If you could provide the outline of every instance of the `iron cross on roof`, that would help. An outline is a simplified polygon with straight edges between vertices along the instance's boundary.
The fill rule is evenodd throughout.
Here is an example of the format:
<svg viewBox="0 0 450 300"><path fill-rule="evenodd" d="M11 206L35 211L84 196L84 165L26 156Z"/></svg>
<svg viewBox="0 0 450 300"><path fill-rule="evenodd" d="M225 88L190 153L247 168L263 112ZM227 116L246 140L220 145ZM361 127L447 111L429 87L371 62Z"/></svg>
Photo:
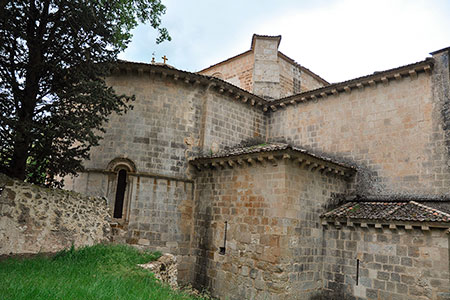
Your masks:
<svg viewBox="0 0 450 300"><path fill-rule="evenodd" d="M166 62L168 59L165 54L162 58L164 62L165 65L166 63Z"/></svg>

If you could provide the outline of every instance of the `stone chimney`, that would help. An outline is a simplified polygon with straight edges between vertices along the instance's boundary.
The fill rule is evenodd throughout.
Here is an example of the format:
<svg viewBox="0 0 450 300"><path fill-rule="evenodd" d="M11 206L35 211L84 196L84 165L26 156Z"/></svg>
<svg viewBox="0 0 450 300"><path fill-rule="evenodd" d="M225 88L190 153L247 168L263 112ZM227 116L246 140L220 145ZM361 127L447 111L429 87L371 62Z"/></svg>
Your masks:
<svg viewBox="0 0 450 300"><path fill-rule="evenodd" d="M278 49L281 39L281 35L275 36L266 36L253 34L251 49L253 51L254 57L253 82L253 93L269 100L272 99L276 99L280 98L280 72L278 62Z"/></svg>

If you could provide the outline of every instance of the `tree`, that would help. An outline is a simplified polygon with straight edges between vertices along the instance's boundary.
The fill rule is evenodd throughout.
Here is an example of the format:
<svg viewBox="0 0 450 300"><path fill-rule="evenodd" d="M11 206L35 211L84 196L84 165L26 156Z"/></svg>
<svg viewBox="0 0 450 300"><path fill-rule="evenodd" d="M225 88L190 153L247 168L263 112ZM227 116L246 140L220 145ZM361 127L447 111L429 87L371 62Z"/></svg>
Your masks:
<svg viewBox="0 0 450 300"><path fill-rule="evenodd" d="M98 145L103 126L112 112L120 114L130 109L129 101L134 97L129 95L116 95L113 89L105 84L105 80L119 52L125 49L131 38L131 30L137 26L138 22L150 22L151 26L159 31L158 42L170 39L167 30L161 27L161 15L165 13L165 6L158 0L27 0L0 0L0 171L10 176L38 184L59 185L58 179L69 174L75 174L82 170L82 160L88 159L90 147Z"/></svg>

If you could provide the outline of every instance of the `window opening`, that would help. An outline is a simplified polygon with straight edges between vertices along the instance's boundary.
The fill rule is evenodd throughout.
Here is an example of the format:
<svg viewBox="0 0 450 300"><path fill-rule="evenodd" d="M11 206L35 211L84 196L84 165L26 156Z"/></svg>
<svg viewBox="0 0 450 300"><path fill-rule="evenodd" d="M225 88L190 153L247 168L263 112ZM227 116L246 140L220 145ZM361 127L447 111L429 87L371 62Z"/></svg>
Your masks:
<svg viewBox="0 0 450 300"><path fill-rule="evenodd" d="M356 261L356 286L358 286L359 282L359 268L360 262L358 258Z"/></svg>
<svg viewBox="0 0 450 300"><path fill-rule="evenodd" d="M224 228L224 236L223 247L219 247L219 254L224 255L226 250L226 246L227 230L227 221L225 221Z"/></svg>
<svg viewBox="0 0 450 300"><path fill-rule="evenodd" d="M116 193L113 218L122 218L124 201L125 191L126 187L126 183L127 171L123 169L121 169L118 174Z"/></svg>

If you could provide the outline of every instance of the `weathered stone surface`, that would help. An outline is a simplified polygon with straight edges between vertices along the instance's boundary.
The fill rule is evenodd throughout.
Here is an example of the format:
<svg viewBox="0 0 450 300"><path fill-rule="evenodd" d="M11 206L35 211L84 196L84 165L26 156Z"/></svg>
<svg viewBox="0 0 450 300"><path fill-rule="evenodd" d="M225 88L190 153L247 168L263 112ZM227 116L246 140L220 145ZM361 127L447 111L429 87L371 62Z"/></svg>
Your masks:
<svg viewBox="0 0 450 300"><path fill-rule="evenodd" d="M109 223L110 217L108 208L105 199L84 196L74 192L48 189L17 181L0 174L0 186L5 186L0 194L0 254L13 254L47 252L55 252L71 246L72 244L76 247L91 245L109 241L110 227Z"/></svg>
<svg viewBox="0 0 450 300"><path fill-rule="evenodd" d="M156 261L145 264L138 264L138 266L149 270L154 273L155 277L165 283L169 284L173 288L178 288L178 269L176 256L168 253L165 253Z"/></svg>

